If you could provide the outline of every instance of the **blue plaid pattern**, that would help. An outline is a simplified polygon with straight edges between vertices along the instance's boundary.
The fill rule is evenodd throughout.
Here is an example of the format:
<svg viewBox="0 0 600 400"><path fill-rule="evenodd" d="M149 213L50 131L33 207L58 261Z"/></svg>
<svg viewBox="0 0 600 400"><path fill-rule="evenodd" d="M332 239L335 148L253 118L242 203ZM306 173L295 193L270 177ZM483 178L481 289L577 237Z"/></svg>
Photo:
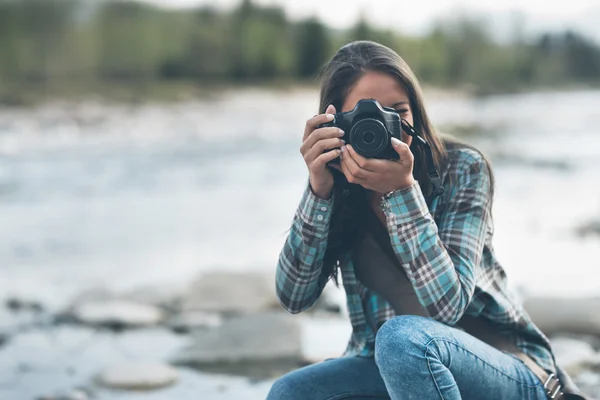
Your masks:
<svg viewBox="0 0 600 400"><path fill-rule="evenodd" d="M503 334L511 338L516 345L546 370L556 374L556 363L547 337L538 329L507 287L505 272L496 259L492 248L493 225L491 213L491 190L490 175L484 159L477 151L464 148L450 150L448 167L442 174L445 192L428 206L418 183L399 191L382 200L382 209L385 213L392 246L414 289L420 302L428 310L430 317L448 325L454 325L465 314L486 319L495 323ZM316 197L307 186L295 216L289 235L281 252L276 272L276 293L283 307L291 313L298 313L311 307L319 297L329 277L321 272L335 197L327 201ZM372 356L374 352L375 332L373 326L379 326L395 315L391 305L379 295L362 285L356 277L350 254L344 254L339 261L343 285L346 291L348 312L353 331L344 355Z"/></svg>

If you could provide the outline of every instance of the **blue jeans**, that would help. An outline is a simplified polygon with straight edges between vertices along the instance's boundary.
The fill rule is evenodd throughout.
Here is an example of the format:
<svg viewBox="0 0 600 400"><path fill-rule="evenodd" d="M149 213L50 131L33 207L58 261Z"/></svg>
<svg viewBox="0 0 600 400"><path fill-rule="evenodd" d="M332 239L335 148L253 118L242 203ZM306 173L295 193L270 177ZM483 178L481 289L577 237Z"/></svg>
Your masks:
<svg viewBox="0 0 600 400"><path fill-rule="evenodd" d="M375 357L350 357L328 360L302 368L284 375L273 384L266 400L280 400L401 399L414 399L423 400L438 399L453 400L457 399L480 400L545 400L547 397L540 381L517 357L498 350L467 333L425 317L413 316L398 316L384 323L377 333L375 348Z"/></svg>

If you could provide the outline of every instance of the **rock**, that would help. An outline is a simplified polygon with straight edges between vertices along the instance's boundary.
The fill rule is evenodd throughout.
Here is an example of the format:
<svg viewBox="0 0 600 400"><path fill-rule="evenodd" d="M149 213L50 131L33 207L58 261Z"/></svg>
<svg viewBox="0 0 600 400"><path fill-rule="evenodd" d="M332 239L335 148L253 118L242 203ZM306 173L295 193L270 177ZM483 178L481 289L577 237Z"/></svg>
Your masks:
<svg viewBox="0 0 600 400"><path fill-rule="evenodd" d="M40 313L44 311L43 305L37 301L31 300L26 300L15 298L8 298L5 303L6 308L13 312L17 312L28 311L36 313Z"/></svg>
<svg viewBox="0 0 600 400"><path fill-rule="evenodd" d="M105 288L99 287L94 288L90 288L85 290L76 296L71 300L71 305L77 305L90 302L94 302L114 300L116 298L115 294L111 291Z"/></svg>
<svg viewBox="0 0 600 400"><path fill-rule="evenodd" d="M116 300L89 302L74 306L71 313L78 322L94 326L108 327L114 329L143 327L157 325L162 321L163 317L161 310L156 307L128 301Z"/></svg>
<svg viewBox="0 0 600 400"><path fill-rule="evenodd" d="M77 390L68 391L63 393L62 392L54 395L37 397L39 398L36 400L87 400L91 398L87 392L84 390L75 389Z"/></svg>
<svg viewBox="0 0 600 400"><path fill-rule="evenodd" d="M173 384L178 378L178 372L171 366L159 363L128 363L109 367L98 376L98 382L103 385L112 388L130 390L150 390L165 387Z"/></svg>
<svg viewBox="0 0 600 400"><path fill-rule="evenodd" d="M161 286L151 286L141 287L118 295L118 299L133 301L137 303L150 305L167 309L168 310L175 310L179 308L182 298L183 289L176 286L168 285Z"/></svg>
<svg viewBox="0 0 600 400"><path fill-rule="evenodd" d="M538 297L528 299L524 301L524 307L529 314L536 325L548 336L558 333L567 332L600 336L600 298L556 298Z"/></svg>
<svg viewBox="0 0 600 400"><path fill-rule="evenodd" d="M579 388L584 393L589 396L590 399L600 399L600 371L584 370L577 375L573 377L574 381Z"/></svg>
<svg viewBox="0 0 600 400"><path fill-rule="evenodd" d="M207 311L230 315L241 315L261 312L267 309L279 308L280 306L275 296L275 283L273 274L254 273L248 272L241 273L231 272L212 272L203 275L193 283L183 301L182 311Z"/></svg>
<svg viewBox="0 0 600 400"><path fill-rule="evenodd" d="M593 236L593 235L600 236L600 220L594 220L596 221L591 221L578 227L576 230L577 234L582 237Z"/></svg>
<svg viewBox="0 0 600 400"><path fill-rule="evenodd" d="M194 367L211 372L222 372L257 377L269 377L299 366L303 364L301 318L283 313L269 313L240 317L231 319L225 322L218 328L212 330L195 332L193 336L194 344L180 352L174 359L174 363Z"/></svg>
<svg viewBox="0 0 600 400"><path fill-rule="evenodd" d="M198 329L215 328L222 324L222 318L219 314L201 311L189 311L174 315L167 320L166 325L172 330L177 333L186 333Z"/></svg>
<svg viewBox="0 0 600 400"><path fill-rule="evenodd" d="M576 375L581 372L587 367L595 365L600 365L600 356L589 343L585 342L585 341L562 337L556 337L551 340L551 344L556 357L557 363L571 375Z"/></svg>
<svg viewBox="0 0 600 400"><path fill-rule="evenodd" d="M11 336L7 333L0 332L0 347L1 347L9 341L10 337Z"/></svg>

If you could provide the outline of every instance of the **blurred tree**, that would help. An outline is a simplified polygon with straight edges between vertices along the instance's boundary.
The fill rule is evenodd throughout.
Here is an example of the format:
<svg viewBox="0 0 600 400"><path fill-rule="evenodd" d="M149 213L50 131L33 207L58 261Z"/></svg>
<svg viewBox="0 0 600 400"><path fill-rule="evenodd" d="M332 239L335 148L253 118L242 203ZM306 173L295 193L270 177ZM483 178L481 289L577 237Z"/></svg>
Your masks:
<svg viewBox="0 0 600 400"><path fill-rule="evenodd" d="M300 22L297 28L297 37L295 45L297 52L297 73L302 78L308 78L316 75L321 67L326 61L329 55L330 41L325 27L317 18L311 18L304 21Z"/></svg>
<svg viewBox="0 0 600 400"><path fill-rule="evenodd" d="M29 81L46 82L52 78L63 74L63 60L66 49L66 41L71 28L73 14L77 7L77 1L73 0L56 1L36 0L24 0L16 1L5 0L0 5L0 46L3 56L0 60L0 70L5 74L10 74L12 79Z"/></svg>
<svg viewBox="0 0 600 400"><path fill-rule="evenodd" d="M566 65L566 73L574 80L586 82L598 76L600 69L600 51L589 41L580 35L571 31L567 31L564 35L562 39L564 47L564 58Z"/></svg>
<svg viewBox="0 0 600 400"><path fill-rule="evenodd" d="M369 24L367 20L364 12L361 12L358 20L355 26L350 30L349 35L349 41L362 40L373 40L375 39L374 35L374 31Z"/></svg>
<svg viewBox="0 0 600 400"><path fill-rule="evenodd" d="M96 37L98 41L98 67L100 76L111 79L126 80L145 80L154 76L160 68L160 62L165 54L165 48L169 44L164 42L165 32L160 23L160 16L159 11L147 5L133 1L108 1L100 8L96 21Z"/></svg>
<svg viewBox="0 0 600 400"><path fill-rule="evenodd" d="M379 29L369 24L364 11L350 30L332 30L315 18L295 22L289 21L281 7L267 7L244 0L231 12L208 7L186 10L158 8L137 0L0 0L0 97L7 87L31 86L46 89L46 84L62 87L64 82L83 87L99 80L106 82L140 82L144 84L162 80L193 79L204 82L273 80L296 78L305 80L315 76L330 54L351 40L375 40L396 50L411 66L423 82L439 85L470 85L484 92L514 90L523 86L579 83L600 84L600 49L596 43L575 32L553 33L529 39L525 36L525 23L521 14L513 15L512 35L509 41L499 42L492 39L486 20L464 15L457 15L438 21L426 36L401 35L397 29Z"/></svg>

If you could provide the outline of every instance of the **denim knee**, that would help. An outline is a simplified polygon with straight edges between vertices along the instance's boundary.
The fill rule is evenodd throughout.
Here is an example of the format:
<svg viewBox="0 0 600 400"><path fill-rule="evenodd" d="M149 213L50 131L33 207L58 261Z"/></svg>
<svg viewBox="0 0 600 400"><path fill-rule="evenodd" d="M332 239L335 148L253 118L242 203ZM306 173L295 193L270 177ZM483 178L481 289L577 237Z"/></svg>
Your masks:
<svg viewBox="0 0 600 400"><path fill-rule="evenodd" d="M272 386L267 396L266 400L284 400L303 399L303 389L304 385L295 378L295 374L289 374L284 375L275 381Z"/></svg>
<svg viewBox="0 0 600 400"><path fill-rule="evenodd" d="M409 362L410 358L421 358L424 354L424 350L428 343L436 334L437 329L435 321L426 317L410 315L404 315L395 317L385 322L379 329L376 336L375 349L375 361L379 368L385 370L387 364L392 365L396 369L400 367L405 368L415 367L417 364Z"/></svg>

